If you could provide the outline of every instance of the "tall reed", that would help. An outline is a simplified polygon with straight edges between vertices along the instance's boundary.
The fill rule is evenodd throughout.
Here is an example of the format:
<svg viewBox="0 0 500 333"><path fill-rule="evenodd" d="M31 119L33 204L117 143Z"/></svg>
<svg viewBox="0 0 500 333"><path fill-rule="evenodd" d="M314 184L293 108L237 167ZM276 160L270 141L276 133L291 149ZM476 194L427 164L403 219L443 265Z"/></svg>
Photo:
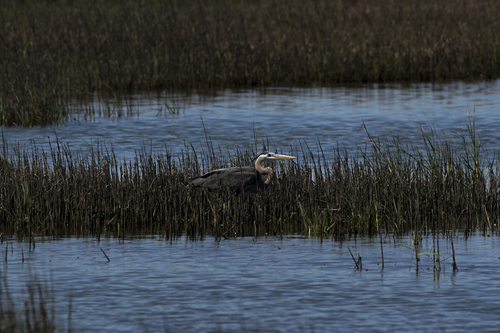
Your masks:
<svg viewBox="0 0 500 333"><path fill-rule="evenodd" d="M403 234L415 233L416 240L423 235L473 231L498 232L497 222L500 218L498 168L497 159L490 160L472 125L467 132L450 140L437 135L433 130L422 131L424 146L418 147L391 137L387 139L371 138L373 152L361 151L353 156L338 149L329 160L319 147L316 153L304 147L291 147L290 154L301 156L297 163L276 163L277 180L268 192L236 195L226 190L216 193L198 192L186 186L189 178L213 168L251 164L254 151L239 149L232 160L222 160L207 140L208 148L203 153L186 153L176 158L143 150L131 161L118 161L112 150L94 144L88 152L76 152L59 143L53 143L51 150L44 152L34 146L32 150L4 146L4 152L0 160L0 234L22 237L47 236L54 237L70 235L99 237L113 235L119 237L135 234L157 234L171 239L184 235L192 239L212 235L217 239L246 236L300 234L317 237L344 237L350 235L377 235L381 233Z"/></svg>

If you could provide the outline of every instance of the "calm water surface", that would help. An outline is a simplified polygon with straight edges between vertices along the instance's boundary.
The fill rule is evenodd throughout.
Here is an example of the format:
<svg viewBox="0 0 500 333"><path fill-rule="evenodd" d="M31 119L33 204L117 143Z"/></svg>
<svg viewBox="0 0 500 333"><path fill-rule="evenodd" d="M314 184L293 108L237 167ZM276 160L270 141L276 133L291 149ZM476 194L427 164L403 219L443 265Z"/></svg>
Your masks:
<svg viewBox="0 0 500 333"><path fill-rule="evenodd" d="M433 273L430 240L424 240L417 273L411 239L383 239L385 268L381 268L380 239L361 239L342 242L327 241L321 244L316 240L293 238L278 239L272 238L241 238L217 243L211 240L193 242L181 240L172 243L154 237L128 240L120 243L115 239L101 240L71 238L38 243L34 252L28 253L28 243L9 243L8 264L2 264L2 273L8 277L10 290L15 290L23 285L30 270L52 285L60 331L66 330L69 298L73 298L71 327L95 332L140 331L202 332L217 331L227 332L257 330L268 332L401 331L445 331L450 332L497 331L500 323L499 273L500 267L500 238L476 235L468 240L455 239L454 243L459 271L453 274L451 267L451 248L444 238L440 240L440 252L444 261L441 273ZM348 249L362 257L363 271L356 270ZM21 247L25 248L25 263L21 263ZM101 247L110 258L109 263L101 251Z"/></svg>
<svg viewBox="0 0 500 333"><path fill-rule="evenodd" d="M17 128L2 128L4 139L8 142L18 142L22 145L28 145L32 140L46 147L49 140L53 142L57 139L75 149L88 149L89 145L98 141L114 148L116 155L127 159L135 157L136 151L144 147L163 154L167 148L174 154L179 154L190 141L198 152L205 146L207 137L213 142L213 146L231 150L236 146L244 148L250 145L259 152L262 148L262 138L270 140L270 145L267 149L288 152L290 147L305 142L316 152L316 142L321 142L325 153L332 156L337 147L354 151L359 148L364 148L369 137L361 127L364 122L372 136L387 137L389 132L405 141L420 142L422 126L428 129L430 125L438 132L456 133L464 130L468 121L468 111L472 114L475 109L476 129L488 149L496 150L500 141L500 80L492 82L466 83L391 85L369 85L353 87L305 88L271 88L263 90L226 90L213 97L203 97L196 95L188 97L177 96L173 99L182 109L179 115L165 115L165 103L172 104L172 98L164 95L148 96L131 96L120 103L110 101L110 108L116 112L134 114L128 117L97 117L93 120L73 122L59 126L27 129ZM96 109L108 107L103 103L95 105Z"/></svg>

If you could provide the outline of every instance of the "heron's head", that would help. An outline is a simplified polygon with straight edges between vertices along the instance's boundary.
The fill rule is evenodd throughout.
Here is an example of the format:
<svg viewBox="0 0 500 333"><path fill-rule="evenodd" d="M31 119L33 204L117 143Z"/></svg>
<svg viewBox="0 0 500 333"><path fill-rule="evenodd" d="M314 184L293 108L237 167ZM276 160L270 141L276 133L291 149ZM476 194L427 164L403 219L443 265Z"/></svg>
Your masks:
<svg viewBox="0 0 500 333"><path fill-rule="evenodd" d="M294 159L295 157L296 156L291 156L285 155L269 152L266 151L266 152L261 153L258 158L260 158L263 160L283 160Z"/></svg>

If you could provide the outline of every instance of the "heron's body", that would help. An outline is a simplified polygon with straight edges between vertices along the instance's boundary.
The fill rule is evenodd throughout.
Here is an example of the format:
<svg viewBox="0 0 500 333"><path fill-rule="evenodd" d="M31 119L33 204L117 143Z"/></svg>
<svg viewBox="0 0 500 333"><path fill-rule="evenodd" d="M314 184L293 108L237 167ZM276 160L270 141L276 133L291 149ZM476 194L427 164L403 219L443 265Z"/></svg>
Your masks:
<svg viewBox="0 0 500 333"><path fill-rule="evenodd" d="M269 167L265 168L261 165L263 161L268 160L289 159L296 158L292 156L282 155L266 152L258 156L254 167L249 166L241 167L233 167L214 170L200 176L195 177L191 179L191 186L197 189L212 192L227 188L231 191L236 192L255 192L267 190L271 184L273 176L273 170Z"/></svg>
<svg viewBox="0 0 500 333"><path fill-rule="evenodd" d="M237 192L256 192L260 190L265 191L269 186L265 184L265 179L258 173L254 167L247 166L245 167L234 167L214 170L201 176L195 177L191 179L192 186L211 192L216 191L224 187L228 188L232 191Z"/></svg>

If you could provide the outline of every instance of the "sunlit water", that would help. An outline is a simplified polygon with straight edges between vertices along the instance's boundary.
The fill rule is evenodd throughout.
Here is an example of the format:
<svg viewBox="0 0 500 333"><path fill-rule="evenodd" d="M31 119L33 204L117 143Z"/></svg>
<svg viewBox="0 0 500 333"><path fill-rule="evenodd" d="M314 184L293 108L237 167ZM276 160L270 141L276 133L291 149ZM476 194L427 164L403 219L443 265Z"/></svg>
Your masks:
<svg viewBox="0 0 500 333"><path fill-rule="evenodd" d="M46 148L49 141L59 141L69 145L72 150L86 149L98 141L112 147L119 158L134 158L137 151L144 147L149 151L164 153L168 149L174 156L192 145L199 152L207 147L207 139L211 141L214 148L221 148L223 153L236 147L244 148L251 146L254 151L269 150L290 151L290 147L305 143L316 153L316 143L320 142L327 157L332 157L337 147L353 151L364 148L369 140L366 132L362 127L363 123L373 137L386 138L390 135L400 138L402 142L418 143L422 136L421 128L428 130L430 126L440 134L446 131L448 139L453 139L452 135L463 132L475 111L476 132L481 135L484 146L493 151L497 150L500 139L500 80L491 82L469 83L458 82L442 84L370 85L346 87L292 88L270 88L263 90L228 90L220 92L215 97L189 96L131 96L119 103L111 101L107 104L95 104L96 109L105 109L109 106L114 113L133 114L129 116L96 117L87 121L70 122L65 125L30 129L14 128L2 128L4 140L27 145L33 140ZM168 115L165 104L179 106L179 115ZM263 139L270 142L269 146L263 147Z"/></svg>
<svg viewBox="0 0 500 333"><path fill-rule="evenodd" d="M453 273L450 242L440 238L441 272L433 272L431 239L425 240L420 252L419 271L416 271L414 249L410 238L383 238L384 269L382 269L380 239L361 239L342 242L289 238L281 240L274 238L239 238L218 243L210 239L195 242L180 240L172 243L156 238L126 240L120 243L115 239L97 241L93 239L64 239L36 244L35 251L28 253L28 243L9 243L7 264L2 264L2 273L8 277L10 290L16 290L25 283L27 272L36 273L53 289L58 325L61 331L66 330L70 297L72 302L71 327L93 332L142 331L198 332L217 331L228 332L254 330L268 332L284 332L421 331L474 332L497 331L500 323L500 301L499 296L500 238L477 235L467 240L458 237L454 242L458 272ZM362 270L356 269L349 248L355 257L362 256ZM25 255L24 265L21 256L21 246ZM110 259L106 260L101 247Z"/></svg>

